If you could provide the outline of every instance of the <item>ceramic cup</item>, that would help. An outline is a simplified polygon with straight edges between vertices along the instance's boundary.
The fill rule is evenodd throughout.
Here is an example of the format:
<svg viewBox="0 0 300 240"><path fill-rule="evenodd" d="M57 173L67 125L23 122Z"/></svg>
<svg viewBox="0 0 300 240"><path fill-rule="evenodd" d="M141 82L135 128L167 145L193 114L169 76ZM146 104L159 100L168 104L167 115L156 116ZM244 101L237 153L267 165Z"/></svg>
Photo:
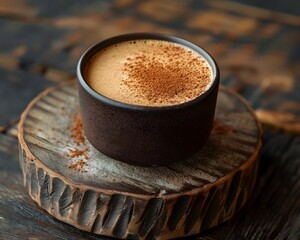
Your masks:
<svg viewBox="0 0 300 240"><path fill-rule="evenodd" d="M80 108L84 132L87 138L94 147L104 154L114 159L130 164L142 166L157 166L170 164L184 159L192 155L201 149L207 141L210 135L212 129L219 83L219 70L217 65L213 58L204 50L198 46L190 42L178 37L160 34L150 33L135 33L113 37L98 43L91 47L83 54L78 63L77 72L78 79ZM84 76L84 70L90 58L102 49L120 42L139 39L152 39L165 40L183 45L195 51L208 61L211 67L213 76L212 83L206 91L194 99L185 103L169 106L141 106L128 104L111 99L100 94L92 89L86 82Z"/></svg>

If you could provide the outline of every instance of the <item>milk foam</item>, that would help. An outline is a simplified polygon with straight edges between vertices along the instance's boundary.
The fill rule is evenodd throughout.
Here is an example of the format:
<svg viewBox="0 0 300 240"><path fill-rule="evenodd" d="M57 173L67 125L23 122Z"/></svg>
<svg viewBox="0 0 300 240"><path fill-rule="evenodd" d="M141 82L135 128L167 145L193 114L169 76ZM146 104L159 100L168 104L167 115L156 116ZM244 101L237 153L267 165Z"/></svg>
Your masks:
<svg viewBox="0 0 300 240"><path fill-rule="evenodd" d="M166 106L180 104L191 100L197 97L207 90L211 84L213 76L211 68L208 62L200 55L194 51L182 45L168 41L147 39L123 42L108 47L100 51L91 58L85 70L84 77L89 86L99 93L109 98L125 103L144 106Z"/></svg>

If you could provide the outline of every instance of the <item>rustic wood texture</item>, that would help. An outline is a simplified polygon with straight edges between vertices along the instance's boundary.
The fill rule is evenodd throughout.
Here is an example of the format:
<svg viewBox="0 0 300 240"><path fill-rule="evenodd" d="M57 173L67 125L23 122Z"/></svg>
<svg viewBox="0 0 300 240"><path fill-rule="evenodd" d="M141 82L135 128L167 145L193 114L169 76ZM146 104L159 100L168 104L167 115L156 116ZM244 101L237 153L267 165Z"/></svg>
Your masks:
<svg viewBox="0 0 300 240"><path fill-rule="evenodd" d="M19 166L18 153L18 144L17 139L3 134L0 134L0 183L0 239L70 239L87 239L87 237L86 233L75 228L69 225L56 220L49 215L34 202L25 191L23 184L23 178ZM99 239L96 235L89 234L88 239Z"/></svg>
<svg viewBox="0 0 300 240"><path fill-rule="evenodd" d="M125 239L129 238L140 239L165 239L193 235L225 221L229 219L244 206L251 195L255 183L258 166L258 159L261 148L261 130L250 108L241 98L221 87L218 97L215 123L211 137L205 148L187 160L164 167L154 167L150 168L136 167L110 159L93 148L85 138L80 123L79 106L76 85L72 82L45 91L34 100L30 104L22 116L19 127L20 155L20 162L24 177L24 183L31 197L40 206L56 218L84 230L98 234ZM77 137L83 137L80 142Z"/></svg>
<svg viewBox="0 0 300 240"><path fill-rule="evenodd" d="M300 145L299 136L300 97L299 93L300 59L299 45L300 33L300 2L291 0L255 1L242 0L228 1L209 0L205 1L191 0L184 1L134 0L108 0L94 1L64 0L60 1L14 0L0 0L0 66L1 70L0 91L0 205L0 239L105 239L76 229L53 219L34 204L23 189L17 160L16 139L17 131L16 126L20 113L30 99L49 84L68 80L75 77L75 68L79 57L86 48L96 42L113 35L136 31L151 31L175 34L193 41L211 52L220 65L222 83L243 95L255 110L258 118L264 125L264 141L258 180L255 190L257 197L244 211L231 221L200 235L197 239L299 239L300 188L299 157Z"/></svg>

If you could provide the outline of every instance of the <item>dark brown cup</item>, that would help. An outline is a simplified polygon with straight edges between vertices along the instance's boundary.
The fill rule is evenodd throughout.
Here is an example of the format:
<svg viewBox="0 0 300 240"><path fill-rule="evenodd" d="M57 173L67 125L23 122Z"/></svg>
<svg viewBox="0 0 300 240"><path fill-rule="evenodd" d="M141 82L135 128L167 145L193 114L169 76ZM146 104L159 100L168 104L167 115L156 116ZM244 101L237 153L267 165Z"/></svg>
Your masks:
<svg viewBox="0 0 300 240"><path fill-rule="evenodd" d="M84 131L87 138L94 147L104 154L114 159L130 164L142 166L153 166L166 165L186 158L192 155L198 151L205 145L210 135L212 128L216 103L219 81L219 70L215 61L206 51L194 44L178 37L160 34L144 33L133 33L114 37L98 43L87 50L82 56L78 63L77 72L79 87L80 108L82 117ZM123 41L136 40L139 39L151 39L166 40L171 42L175 42L193 49L206 59L212 68L213 78L211 86L203 93L196 98L188 102L179 105L156 107L131 105L111 99L102 95L95 91L88 85L84 79L84 69L89 59L100 50L109 46Z"/></svg>

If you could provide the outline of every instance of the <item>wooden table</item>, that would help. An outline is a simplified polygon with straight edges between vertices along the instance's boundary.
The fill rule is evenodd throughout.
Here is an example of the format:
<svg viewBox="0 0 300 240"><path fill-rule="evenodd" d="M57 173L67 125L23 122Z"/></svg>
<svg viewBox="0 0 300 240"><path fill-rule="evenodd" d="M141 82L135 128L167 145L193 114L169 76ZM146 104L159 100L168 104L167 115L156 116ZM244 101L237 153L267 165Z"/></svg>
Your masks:
<svg viewBox="0 0 300 240"><path fill-rule="evenodd" d="M37 207L29 197L23 186L18 162L17 125L21 113L30 100L46 87L75 78L75 68L79 57L88 46L105 38L122 33L142 31L169 33L189 39L206 49L215 57L220 66L222 79L222 84L241 94L250 102L264 128L264 137L259 176L253 199L235 218L194 238L195 239L300 239L300 50L300 5L298 1L252 1L253 6L247 5L247 0L231 1L199 1L195 0L181 1L138 0L92 1L72 1L0 0L0 111L0 239L108 239L86 233L56 220Z"/></svg>

